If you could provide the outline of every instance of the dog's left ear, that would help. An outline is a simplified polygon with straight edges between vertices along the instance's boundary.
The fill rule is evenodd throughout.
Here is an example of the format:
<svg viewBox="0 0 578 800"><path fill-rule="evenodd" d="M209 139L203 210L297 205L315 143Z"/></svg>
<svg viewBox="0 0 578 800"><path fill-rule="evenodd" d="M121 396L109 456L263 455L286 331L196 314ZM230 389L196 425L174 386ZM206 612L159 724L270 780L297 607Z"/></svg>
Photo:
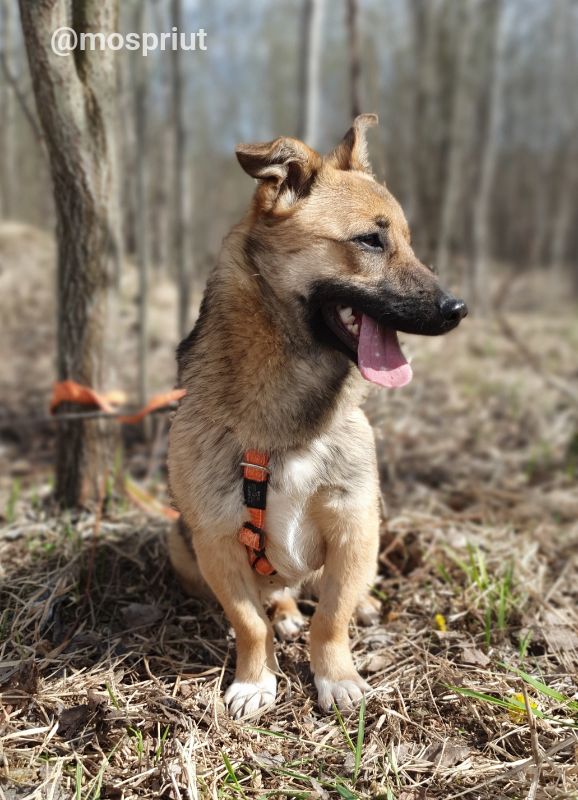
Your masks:
<svg viewBox="0 0 578 800"><path fill-rule="evenodd" d="M299 140L287 137L281 137L271 142L251 144L239 144L236 149L236 154L241 167L252 177L258 180L257 199L263 210L271 210L279 203L287 208L306 195L321 164L321 156Z"/></svg>
<svg viewBox="0 0 578 800"><path fill-rule="evenodd" d="M337 147L325 157L325 161L335 168L343 170L356 170L371 173L372 171L367 152L366 129L378 125L378 118L376 114L363 114L356 117L353 124Z"/></svg>

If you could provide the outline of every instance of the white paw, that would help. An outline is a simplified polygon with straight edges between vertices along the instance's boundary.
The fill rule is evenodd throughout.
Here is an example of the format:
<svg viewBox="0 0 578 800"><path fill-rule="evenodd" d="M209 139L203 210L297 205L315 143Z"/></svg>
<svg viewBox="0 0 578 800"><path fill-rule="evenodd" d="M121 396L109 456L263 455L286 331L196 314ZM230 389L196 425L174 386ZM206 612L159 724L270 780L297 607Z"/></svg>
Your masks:
<svg viewBox="0 0 578 800"><path fill-rule="evenodd" d="M318 692L318 699L319 705L323 711L329 712L335 703L340 711L349 711L359 704L363 695L371 688L359 675L352 675L350 678L334 681L316 675L314 679Z"/></svg>
<svg viewBox="0 0 578 800"><path fill-rule="evenodd" d="M235 720L254 713L263 707L274 703L276 694L276 676L270 673L257 683L234 681L224 694L224 702L230 714Z"/></svg>
<svg viewBox="0 0 578 800"><path fill-rule="evenodd" d="M273 618L273 624L277 637L284 641L292 641L298 637L305 624L305 620L301 614L296 615L282 614Z"/></svg>

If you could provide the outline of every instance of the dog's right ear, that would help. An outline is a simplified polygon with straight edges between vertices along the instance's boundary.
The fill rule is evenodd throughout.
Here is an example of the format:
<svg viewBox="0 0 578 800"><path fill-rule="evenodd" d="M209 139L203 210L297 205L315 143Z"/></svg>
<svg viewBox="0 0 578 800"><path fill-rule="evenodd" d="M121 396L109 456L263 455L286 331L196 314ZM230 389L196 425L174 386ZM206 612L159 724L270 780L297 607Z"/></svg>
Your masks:
<svg viewBox="0 0 578 800"><path fill-rule="evenodd" d="M357 116L344 138L331 153L326 156L326 161L336 168L342 170L356 170L368 173L372 172L368 157L366 136L367 128L372 127L378 124L378 118L376 114L365 113Z"/></svg>
<svg viewBox="0 0 578 800"><path fill-rule="evenodd" d="M287 137L281 137L271 142L251 144L241 144L237 146L236 153L239 163L245 171L259 182L256 197L259 206L263 211L286 210L307 195L321 163L321 156L299 140Z"/></svg>

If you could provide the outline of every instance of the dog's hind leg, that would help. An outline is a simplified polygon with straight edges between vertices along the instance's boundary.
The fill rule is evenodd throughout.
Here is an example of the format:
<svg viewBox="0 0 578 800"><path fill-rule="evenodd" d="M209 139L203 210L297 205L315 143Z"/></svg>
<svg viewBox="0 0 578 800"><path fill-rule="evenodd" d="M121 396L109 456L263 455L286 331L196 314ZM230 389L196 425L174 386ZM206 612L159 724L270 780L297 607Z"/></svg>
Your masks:
<svg viewBox="0 0 578 800"><path fill-rule="evenodd" d="M298 607L296 600L299 591L286 588L273 593L270 599L272 624L279 639L286 641L290 641L297 638L305 624L305 620Z"/></svg>
<svg viewBox="0 0 578 800"><path fill-rule="evenodd" d="M274 638L273 629L262 603L255 575L252 571L245 555L235 538L221 538L216 541L212 535L201 531L195 533L195 549L202 575L221 604L235 632L237 656L235 680L227 690L224 697L228 710L235 719L255 712L263 706L273 704L276 694L276 677L277 665L274 653Z"/></svg>
<svg viewBox="0 0 578 800"><path fill-rule="evenodd" d="M381 602L368 591L362 594L360 599L357 604L355 611L355 617L358 624L365 627L369 627L376 624L380 621L381 611ZM320 593L321 579L323 572L323 568L316 573L313 579L308 579L304 585L305 591L305 596L312 596L318 599ZM374 573L371 583L376 579Z"/></svg>
<svg viewBox="0 0 578 800"><path fill-rule="evenodd" d="M378 599L372 596L369 592L363 595L356 608L355 615L358 623L366 628L376 624L380 621L381 613L381 604Z"/></svg>

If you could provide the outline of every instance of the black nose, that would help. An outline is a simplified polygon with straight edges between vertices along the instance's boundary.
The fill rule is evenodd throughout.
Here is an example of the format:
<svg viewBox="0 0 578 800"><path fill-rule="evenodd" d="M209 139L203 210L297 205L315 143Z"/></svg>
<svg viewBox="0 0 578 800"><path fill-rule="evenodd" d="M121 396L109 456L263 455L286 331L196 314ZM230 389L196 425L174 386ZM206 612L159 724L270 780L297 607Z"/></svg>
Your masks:
<svg viewBox="0 0 578 800"><path fill-rule="evenodd" d="M450 322L458 322L468 314L468 310L464 301L450 296L446 296L441 300L439 308L444 319Z"/></svg>

